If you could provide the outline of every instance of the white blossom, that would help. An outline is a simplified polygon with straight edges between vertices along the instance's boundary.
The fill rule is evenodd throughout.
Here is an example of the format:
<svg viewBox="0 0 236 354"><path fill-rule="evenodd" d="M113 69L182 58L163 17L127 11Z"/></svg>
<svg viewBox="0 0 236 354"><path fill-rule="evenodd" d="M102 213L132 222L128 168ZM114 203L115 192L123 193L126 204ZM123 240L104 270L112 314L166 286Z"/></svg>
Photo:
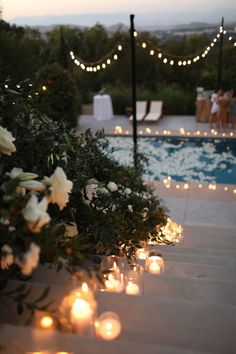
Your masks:
<svg viewBox="0 0 236 354"><path fill-rule="evenodd" d="M13 141L15 141L15 138L13 137L11 132L10 132L6 129L1 126L0 127L0 152L4 153L2 154L10 155L17 150L14 144L13 145Z"/></svg>
<svg viewBox="0 0 236 354"><path fill-rule="evenodd" d="M3 254L1 257L0 262L0 266L3 270L7 270L13 263L14 262L14 258L11 246L5 245L3 246L2 246L1 250Z"/></svg>
<svg viewBox="0 0 236 354"><path fill-rule="evenodd" d="M15 262L21 269L22 274L26 275L30 275L32 272L37 266L39 261L40 247L35 244L36 243L31 243L30 246L29 250L24 254L23 255L22 260L18 257L17 256Z"/></svg>
<svg viewBox="0 0 236 354"><path fill-rule="evenodd" d="M36 195L32 195L27 204L25 208L23 209L22 213L24 217L27 222L28 227L31 231L36 233L40 231L42 227L50 221L50 217L48 213L47 214L48 203L47 198L44 197L39 203Z"/></svg>
<svg viewBox="0 0 236 354"><path fill-rule="evenodd" d="M88 184L87 186L86 184L85 190L85 194L86 198L90 201L95 197L97 197L97 192L98 184Z"/></svg>
<svg viewBox="0 0 236 354"><path fill-rule="evenodd" d="M77 235L78 233L77 224L74 222L70 222L70 224L66 224L65 227L65 235L63 236L68 237L73 237Z"/></svg>
<svg viewBox="0 0 236 354"><path fill-rule="evenodd" d="M133 213L133 206L132 205L128 205L127 207L129 211Z"/></svg>
<svg viewBox="0 0 236 354"><path fill-rule="evenodd" d="M97 192L98 192L104 195L110 194L109 193L109 192L107 188L103 187L99 188L98 187Z"/></svg>
<svg viewBox="0 0 236 354"><path fill-rule="evenodd" d="M133 191L129 188L125 188L124 192L126 195L130 195L132 192Z"/></svg>
<svg viewBox="0 0 236 354"><path fill-rule="evenodd" d="M111 181L107 184L108 191L109 190L111 192L115 192L119 189L118 188L117 184Z"/></svg>
<svg viewBox="0 0 236 354"><path fill-rule="evenodd" d="M5 174L7 175L12 179L13 179L20 175L20 174L24 171L20 168L15 167L9 172Z"/></svg>
<svg viewBox="0 0 236 354"><path fill-rule="evenodd" d="M49 201L53 204L57 204L61 210L65 207L69 200L69 194L71 191L73 187L73 183L69 180L67 178L65 173L62 168L58 167L57 167L53 174L49 179L49 180L51 187L51 192L49 197Z"/></svg>

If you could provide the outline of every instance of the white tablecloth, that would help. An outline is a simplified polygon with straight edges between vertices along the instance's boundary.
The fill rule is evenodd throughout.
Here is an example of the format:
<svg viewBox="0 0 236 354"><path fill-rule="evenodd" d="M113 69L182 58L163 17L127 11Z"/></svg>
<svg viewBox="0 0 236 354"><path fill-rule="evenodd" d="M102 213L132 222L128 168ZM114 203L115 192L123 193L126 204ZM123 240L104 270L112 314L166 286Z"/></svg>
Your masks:
<svg viewBox="0 0 236 354"><path fill-rule="evenodd" d="M103 95L95 95L93 98L93 114L96 120L100 121L103 120L111 120L113 117L113 112L112 103L110 95L105 94Z"/></svg>

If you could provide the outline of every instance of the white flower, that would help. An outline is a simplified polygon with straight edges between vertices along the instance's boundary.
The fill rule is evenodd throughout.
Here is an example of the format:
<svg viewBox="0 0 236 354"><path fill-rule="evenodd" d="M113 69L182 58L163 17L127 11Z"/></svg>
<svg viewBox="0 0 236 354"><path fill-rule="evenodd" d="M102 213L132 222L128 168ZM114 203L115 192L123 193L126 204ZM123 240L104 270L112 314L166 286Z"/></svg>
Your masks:
<svg viewBox="0 0 236 354"><path fill-rule="evenodd" d="M10 246L6 245L2 246L1 250L3 254L0 261L0 266L3 270L7 269L6 270L12 265L14 261L14 257L12 252L12 248Z"/></svg>
<svg viewBox="0 0 236 354"><path fill-rule="evenodd" d="M126 195L130 195L132 192L133 191L129 188L125 188L124 192Z"/></svg>
<svg viewBox="0 0 236 354"><path fill-rule="evenodd" d="M65 235L63 236L68 237L73 237L77 235L78 233L77 224L74 222L70 222L70 224L66 224L65 227Z"/></svg>
<svg viewBox="0 0 236 354"><path fill-rule="evenodd" d="M97 196L97 192L98 184L88 184L85 188L85 194L86 198L90 201L95 197Z"/></svg>
<svg viewBox="0 0 236 354"><path fill-rule="evenodd" d="M16 151L16 148L14 144L13 145L13 141L15 141L15 139L9 131L1 126L0 127L0 152L7 155L11 155L11 153Z"/></svg>
<svg viewBox="0 0 236 354"><path fill-rule="evenodd" d="M128 205L127 207L129 211L133 213L133 206L132 205Z"/></svg>
<svg viewBox="0 0 236 354"><path fill-rule="evenodd" d="M117 184L111 181L107 184L107 187L110 192L114 192L118 190L118 188Z"/></svg>
<svg viewBox="0 0 236 354"><path fill-rule="evenodd" d="M22 173L23 173L23 170L20 168L15 167L9 172L5 174L7 175L12 179L16 178L18 176Z"/></svg>
<svg viewBox="0 0 236 354"><path fill-rule="evenodd" d="M40 231L42 227L50 221L50 217L48 213L45 211L47 211L48 203L47 198L44 197L39 203L36 195L32 195L27 204L25 208L23 209L22 213L24 217L28 224L28 227L31 231L36 233Z"/></svg>
<svg viewBox="0 0 236 354"><path fill-rule="evenodd" d="M23 260L21 261L17 256L15 262L21 269L22 274L26 275L30 275L32 273L33 269L37 267L39 260L40 248L36 244L32 243L31 242L29 250L23 255Z"/></svg>
<svg viewBox="0 0 236 354"><path fill-rule="evenodd" d="M107 188L103 187L99 188L98 187L97 191L102 194L105 195L109 194L109 192Z"/></svg>
<svg viewBox="0 0 236 354"><path fill-rule="evenodd" d="M116 205L114 204L112 204L111 209L112 212L116 211Z"/></svg>
<svg viewBox="0 0 236 354"><path fill-rule="evenodd" d="M58 167L57 167L53 174L49 179L51 186L51 193L49 197L49 201L53 204L57 204L61 210L65 207L69 200L69 194L72 190L73 184L69 179L68 181L65 173L62 168Z"/></svg>
<svg viewBox="0 0 236 354"><path fill-rule="evenodd" d="M45 185L40 182L32 180L27 180L29 181L21 181L19 184L19 186L28 190L42 192L40 191L44 191L46 189Z"/></svg>

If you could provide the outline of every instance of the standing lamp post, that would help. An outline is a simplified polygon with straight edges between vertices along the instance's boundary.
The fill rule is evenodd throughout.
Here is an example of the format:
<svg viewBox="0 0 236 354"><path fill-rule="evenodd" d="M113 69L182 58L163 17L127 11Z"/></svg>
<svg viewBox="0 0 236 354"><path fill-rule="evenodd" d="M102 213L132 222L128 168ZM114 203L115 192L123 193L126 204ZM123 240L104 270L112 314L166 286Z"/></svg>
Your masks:
<svg viewBox="0 0 236 354"><path fill-rule="evenodd" d="M222 29L220 33L219 51L218 64L217 84L217 86L218 91L221 87L222 83L222 52L223 48L224 26L224 17L222 17L221 28Z"/></svg>
<svg viewBox="0 0 236 354"><path fill-rule="evenodd" d="M133 120L133 151L134 165L136 169L137 167L137 128L136 107L136 46L134 32L135 32L134 23L134 17L135 17L132 13L130 16L130 31L131 51L131 61L132 81L132 100Z"/></svg>

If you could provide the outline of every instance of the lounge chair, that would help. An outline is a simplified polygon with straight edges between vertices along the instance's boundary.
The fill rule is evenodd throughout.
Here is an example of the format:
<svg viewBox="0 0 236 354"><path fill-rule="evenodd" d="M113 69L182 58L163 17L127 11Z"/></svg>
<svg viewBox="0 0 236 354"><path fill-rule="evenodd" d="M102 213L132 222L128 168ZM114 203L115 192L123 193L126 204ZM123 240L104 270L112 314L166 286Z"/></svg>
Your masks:
<svg viewBox="0 0 236 354"><path fill-rule="evenodd" d="M147 101L137 101L136 104L136 120L138 121L142 121L146 115L147 109ZM133 120L133 115L132 115L128 118L131 120Z"/></svg>
<svg viewBox="0 0 236 354"><path fill-rule="evenodd" d="M145 116L144 121L145 122L149 121L150 122L157 122L160 118L162 115L163 102L161 101L151 101L150 106L149 113Z"/></svg>

